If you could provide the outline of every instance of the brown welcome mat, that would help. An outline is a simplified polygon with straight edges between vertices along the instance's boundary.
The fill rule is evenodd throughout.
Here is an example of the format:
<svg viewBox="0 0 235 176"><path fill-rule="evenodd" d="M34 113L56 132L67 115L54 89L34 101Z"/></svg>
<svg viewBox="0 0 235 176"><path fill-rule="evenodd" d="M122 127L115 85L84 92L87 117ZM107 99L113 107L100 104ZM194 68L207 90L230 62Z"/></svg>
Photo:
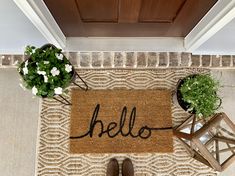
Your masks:
<svg viewBox="0 0 235 176"><path fill-rule="evenodd" d="M135 176L151 176L155 175L160 176L216 176L216 172L207 166L193 159L182 144L175 138L173 138L173 143L174 153L124 153L106 154L102 153L84 154L71 154L69 149L70 133L70 121L71 107L62 105L57 101L49 99L44 99L42 102L39 123L38 143L37 147L36 170L36 175L41 176L105 176L107 165L111 158L117 158L120 165L126 157L131 159L133 163L135 172ZM94 90L121 89L140 89L144 90L148 89L174 89L179 79L191 74L204 72L208 73L210 71L203 69L160 69L116 70L102 70L89 69L85 70L78 70L79 75L87 82L90 88ZM178 125L187 118L188 114L178 107L171 103L173 127ZM70 100L71 95L66 97Z"/></svg>
<svg viewBox="0 0 235 176"><path fill-rule="evenodd" d="M171 94L170 90L90 90L86 92L76 89L72 89L72 103L70 127L70 153L134 153L173 152L172 120L171 115Z"/></svg>

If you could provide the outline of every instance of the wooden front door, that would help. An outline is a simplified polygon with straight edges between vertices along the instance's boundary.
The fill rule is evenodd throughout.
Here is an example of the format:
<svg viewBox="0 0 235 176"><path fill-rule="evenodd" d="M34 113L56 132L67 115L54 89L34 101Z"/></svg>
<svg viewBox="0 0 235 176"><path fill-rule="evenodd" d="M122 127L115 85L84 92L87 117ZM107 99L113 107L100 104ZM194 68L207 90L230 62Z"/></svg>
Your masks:
<svg viewBox="0 0 235 176"><path fill-rule="evenodd" d="M185 37L191 30L217 1L218 0L44 0L45 3L54 17L64 34L68 37L84 37L88 36L107 37L147 37L151 36L162 37Z"/></svg>

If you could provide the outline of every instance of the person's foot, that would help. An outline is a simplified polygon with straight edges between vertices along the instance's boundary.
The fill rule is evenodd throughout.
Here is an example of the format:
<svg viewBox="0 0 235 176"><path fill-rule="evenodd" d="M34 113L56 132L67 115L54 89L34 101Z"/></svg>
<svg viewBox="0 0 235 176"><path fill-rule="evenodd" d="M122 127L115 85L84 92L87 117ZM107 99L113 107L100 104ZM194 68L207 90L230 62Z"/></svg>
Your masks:
<svg viewBox="0 0 235 176"><path fill-rule="evenodd" d="M107 171L106 176L118 176L119 174L119 168L118 161L114 158L110 160L107 167Z"/></svg>
<svg viewBox="0 0 235 176"><path fill-rule="evenodd" d="M128 158L124 160L122 166L122 176L134 176L134 170L133 165L130 159Z"/></svg>

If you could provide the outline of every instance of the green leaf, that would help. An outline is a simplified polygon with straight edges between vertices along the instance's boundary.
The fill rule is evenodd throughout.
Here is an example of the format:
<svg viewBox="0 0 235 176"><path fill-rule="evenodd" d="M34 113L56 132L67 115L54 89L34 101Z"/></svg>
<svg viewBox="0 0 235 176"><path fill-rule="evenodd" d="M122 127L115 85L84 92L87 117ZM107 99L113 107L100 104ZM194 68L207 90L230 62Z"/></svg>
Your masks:
<svg viewBox="0 0 235 176"><path fill-rule="evenodd" d="M60 49L49 47L42 50L41 48L37 48L34 46L27 46L25 49L25 54L30 55L30 57L28 60L28 73L27 75L23 75L22 70L25 66L24 62L19 65L18 68L22 77L24 81L25 87L31 90L33 86L37 86L38 90L37 96L41 97L42 96L53 97L54 95L54 88L59 87L65 88L70 85L69 84L72 77L72 73L67 73L64 69L66 64L70 62L68 60L65 56L62 61L57 59L55 55L55 53L61 53L61 49ZM60 72L59 76L55 76L55 77L51 75L51 70L55 66ZM45 71L48 78L48 82L46 84L44 81L44 76L37 73L38 69L41 71ZM44 64L44 61L49 61L49 64Z"/></svg>
<svg viewBox="0 0 235 176"><path fill-rule="evenodd" d="M188 77L180 88L180 91L182 95L183 99L183 101L187 102L190 106L190 109L194 109L196 111L196 115L199 116L208 117L214 114L217 109L219 102L219 98L216 92L218 91L219 85L218 81L214 80L210 75L197 75L193 77Z"/></svg>

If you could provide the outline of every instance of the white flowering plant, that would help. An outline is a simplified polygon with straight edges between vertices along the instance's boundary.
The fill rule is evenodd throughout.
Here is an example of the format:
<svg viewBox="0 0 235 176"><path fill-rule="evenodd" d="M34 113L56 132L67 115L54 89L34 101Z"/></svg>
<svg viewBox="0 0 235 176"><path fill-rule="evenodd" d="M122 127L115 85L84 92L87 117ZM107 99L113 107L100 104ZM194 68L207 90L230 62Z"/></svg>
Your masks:
<svg viewBox="0 0 235 176"><path fill-rule="evenodd" d="M30 56L29 58L18 66L18 70L23 79L23 87L31 90L34 95L41 97L46 97L51 98L55 95L59 95L65 92L65 88L68 87L73 78L75 72L72 66L69 61L61 52L61 50L50 44L47 44L40 48L37 48L33 46L27 46L25 50L25 54Z"/></svg>

